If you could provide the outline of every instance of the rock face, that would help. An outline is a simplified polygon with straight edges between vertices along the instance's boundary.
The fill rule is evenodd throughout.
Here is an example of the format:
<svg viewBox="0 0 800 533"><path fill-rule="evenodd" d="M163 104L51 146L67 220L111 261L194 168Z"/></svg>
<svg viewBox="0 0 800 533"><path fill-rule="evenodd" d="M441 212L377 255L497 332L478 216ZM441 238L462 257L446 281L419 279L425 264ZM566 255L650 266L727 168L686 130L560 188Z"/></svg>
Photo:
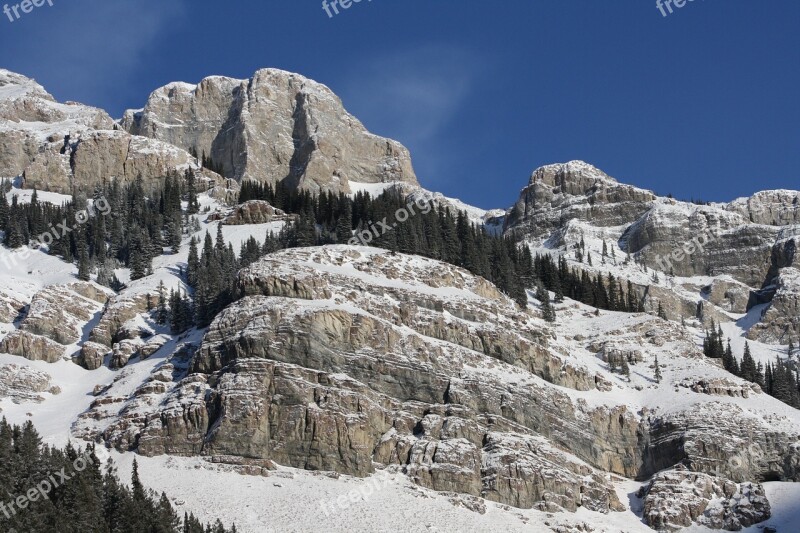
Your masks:
<svg viewBox="0 0 800 533"><path fill-rule="evenodd" d="M70 194L75 190L90 192L104 181L114 179L123 182L131 182L141 175L146 185L151 185L163 178L170 169L197 167L196 159L182 149L154 139L133 136L122 130L104 111L75 103L61 104L32 79L0 69L0 176L7 177L23 176L24 187L66 194ZM204 174L219 179L214 173L204 170Z"/></svg>
<svg viewBox="0 0 800 533"><path fill-rule="evenodd" d="M449 264L374 249L336 246L275 252L238 274L240 299L217 316L198 347L185 347L131 393L125 388L100 396L78 425L79 435L147 455L167 454L230 457L364 476L382 464L403 470L416 484L436 490L482 497L505 504L548 511L586 509L605 512L622 508L604 472L645 480L658 472L681 464L695 473L716 473L736 483L800 479L800 446L795 425L787 420L773 426L752 418L734 403L760 396L737 380L722 382L723 372L697 356L695 340L676 324L644 315L627 319L630 324L567 344L556 342L536 310L522 311L487 282ZM630 361L632 375L647 373L653 350L699 365L688 373L711 376L680 393L642 391L640 401L621 394L615 376L580 362L623 357ZM680 407L660 412L638 407L660 394L690 394L692 402L681 396ZM585 350L592 354L584 360L572 355ZM724 511L720 523L732 523Z"/></svg>
<svg viewBox="0 0 800 533"><path fill-rule="evenodd" d="M765 281L769 268L769 259L772 247L780 232L778 227L751 224L740 215L714 206L692 206L688 204L668 201L657 205L640 219L633 221L623 237L627 243L630 253L642 254L649 265L663 272L681 276L727 275L752 287L758 287Z"/></svg>
<svg viewBox="0 0 800 533"><path fill-rule="evenodd" d="M44 400L40 393L51 390L51 378L49 374L30 367L13 364L0 365L0 398L9 398L15 403L20 403L28 401L39 402ZM54 393L57 389L52 389Z"/></svg>
<svg viewBox="0 0 800 533"><path fill-rule="evenodd" d="M227 178L250 179L273 183L286 179L290 185L317 191L326 190L350 192L349 182L378 183L399 181L417 184L408 151L397 142L370 134L358 120L346 112L339 98L327 87L298 75L274 69L258 70L248 81L216 76L207 78L196 85L172 83L153 92L142 111L127 111L120 125L129 133L163 141L199 155L206 154Z"/></svg>
<svg viewBox="0 0 800 533"><path fill-rule="evenodd" d="M44 336L63 345L68 345L78 342L82 335L81 327L87 322L100 310L109 297L110 292L96 285L87 283L77 283L70 285L60 286L56 285L48 287L40 291L33 297L26 315L19 325L20 329L33 334Z"/></svg>
<svg viewBox="0 0 800 533"><path fill-rule="evenodd" d="M738 484L726 479L689 471L683 468L657 473L639 497L644 497L644 519L649 526L660 531L665 530L677 531L696 522L714 529L736 531L767 519L771 516L771 510L762 485L753 483Z"/></svg>
<svg viewBox="0 0 800 533"><path fill-rule="evenodd" d="M748 331L748 337L762 342L788 344L790 339L797 344L797 340L800 339L800 271L796 268L787 268L781 270L775 282L775 294L771 301L769 306L764 312L761 321Z"/></svg>
<svg viewBox="0 0 800 533"><path fill-rule="evenodd" d="M573 161L568 163L545 166L534 171L527 187L523 189L506 222L514 235L541 237L549 234L565 225L568 220L576 219L590 222L598 226L618 226L637 219L647 212L656 197L651 192L619 183L595 167L580 161Z"/></svg>
<svg viewBox="0 0 800 533"><path fill-rule="evenodd" d="M571 389L590 390L605 380L547 350L546 333L489 283L453 266L376 250L333 247L287 251L271 256L240 274L239 284L244 297L217 317L183 378L172 385L158 401L144 399L153 393L150 386L130 402L102 434L113 446L138 446L139 453L229 455L260 459L307 469L328 470L362 476L373 472L375 462L403 467L418 484L438 490L460 492L526 507L575 509L580 506L604 512L621 508L613 489L587 461L621 473L635 474L639 423L627 409L581 409L565 394L545 385L549 381ZM551 446L542 435L562 443L581 441L584 454L573 457ZM588 432L576 432L586 418L596 421Z"/></svg>
<svg viewBox="0 0 800 533"><path fill-rule="evenodd" d="M797 268L794 257L797 237L800 233L800 192L787 190L767 191L725 204L700 205L657 196L650 192L619 183L588 163L574 162L546 166L534 171L529 183L505 218L505 233L519 240L526 240L534 246L561 250L574 268L587 269L586 256L591 254L597 262L588 269L593 274L612 270L616 276L631 281L645 310L653 313L661 304L670 320L697 317L709 322L729 321L758 304L773 303L750 334L750 338L787 345L789 339L798 340L797 308L800 283L790 268ZM619 259L603 255L600 265L601 245L607 246ZM581 263L573 252L583 246ZM654 270L660 279L652 279Z"/></svg>
<svg viewBox="0 0 800 533"><path fill-rule="evenodd" d="M252 200L237 206L231 210L230 214L221 219L222 225L238 225L261 224L283 221L289 221L294 219L295 217L288 215L282 210L275 208L265 201L256 200ZM214 220L213 215L209 219Z"/></svg>
<svg viewBox="0 0 800 533"><path fill-rule="evenodd" d="M0 322L9 324L20 318L24 311L26 306L23 302L21 302L16 298L1 291L0 292Z"/></svg>
<svg viewBox="0 0 800 533"><path fill-rule="evenodd" d="M12 332L0 341L0 353L6 353L20 356L33 361L44 361L50 363L54 363L60 360L65 354L65 347L49 338L21 330L17 330Z"/></svg>
<svg viewBox="0 0 800 533"><path fill-rule="evenodd" d="M101 367L104 361L104 357L110 353L108 347L94 342L85 342L81 348L80 354L76 361L80 365L89 370L95 370Z"/></svg>
<svg viewBox="0 0 800 533"><path fill-rule="evenodd" d="M703 291L707 295L709 300L718 307L729 312L741 314L747 312L748 306L751 301L751 289L747 286L739 282L720 278L714 280L710 286L704 288Z"/></svg>

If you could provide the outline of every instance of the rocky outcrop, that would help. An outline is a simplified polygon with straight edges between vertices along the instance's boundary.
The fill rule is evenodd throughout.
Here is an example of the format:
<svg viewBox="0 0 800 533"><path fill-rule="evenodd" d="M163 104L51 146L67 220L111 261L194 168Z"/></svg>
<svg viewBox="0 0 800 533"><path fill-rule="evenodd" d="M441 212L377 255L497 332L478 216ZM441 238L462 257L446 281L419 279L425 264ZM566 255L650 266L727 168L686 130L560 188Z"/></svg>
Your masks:
<svg viewBox="0 0 800 533"><path fill-rule="evenodd" d="M654 473L678 463L683 464L693 471L723 476L736 482L757 481L800 481L800 435L789 433L763 425L755 419L745 418L745 411L740 407L715 400L696 404L693 409L662 416L650 416L647 452L644 458L648 473Z"/></svg>
<svg viewBox="0 0 800 533"><path fill-rule="evenodd" d="M22 330L17 330L10 333L0 341L0 353L6 353L20 356L33 361L44 361L50 363L54 363L60 360L65 354L65 347L57 342L43 336L38 335Z"/></svg>
<svg viewBox="0 0 800 533"><path fill-rule="evenodd" d="M151 306L158 301L158 292L119 295L111 298L105 307L102 316L90 333L89 340L110 347L123 340L138 337L138 331L133 328L126 327L127 323L141 314L146 312L148 308L148 298Z"/></svg>
<svg viewBox="0 0 800 533"><path fill-rule="evenodd" d="M605 270L605 263L613 263L615 276L630 280L646 312L655 312L660 304L671 321L694 317L717 322L735 320L755 305L771 302L781 283L781 295L749 337L772 343L787 344L789 339L798 335L794 293L799 291L791 273L781 275L781 270L793 267L800 216L800 192L787 190L767 191L726 204L697 204L656 196L648 191L619 183L599 170L583 162L574 161L566 164L549 165L536 170L505 218L505 233L534 246L560 250L575 268L585 269L587 255L600 256L600 245L608 246L620 261L613 257L601 257L602 264L587 269L594 275ZM587 244L579 261L572 251Z"/></svg>
<svg viewBox="0 0 800 533"><path fill-rule="evenodd" d="M658 473L641 492L639 496L644 498L644 520L651 527L660 531L665 530L677 531L696 522L710 528L737 531L768 519L771 515L771 510L762 485L755 483L735 483L727 479L689 471L683 467Z"/></svg>
<svg viewBox="0 0 800 533"><path fill-rule="evenodd" d="M799 479L800 445L792 419L775 418L768 424L737 406L756 396L741 380L721 381L724 372L703 359L690 332L680 325L642 314L611 320L597 316L597 324L619 323L610 330L583 329L568 344L556 339L535 310L522 311L486 281L448 264L374 249L336 246L276 252L238 273L239 299L216 317L197 349L187 347L160 366L130 394L130 385L111 386L79 420L76 434L147 455L169 454L226 457L363 476L385 466L400 470L416 483L434 490L485 498L505 504L548 511L585 509L606 512L622 508L605 472L643 480L681 464L695 473L716 474L737 483ZM688 365L687 373L709 377L684 383L698 394L687 393L680 380L660 386L650 379L655 351L661 359L667 381L673 368ZM607 371L597 357L629 360L630 377ZM145 340L121 341L114 351L129 357L141 352ZM660 397L676 399L676 407L664 411L643 406Z"/></svg>
<svg viewBox="0 0 800 533"><path fill-rule="evenodd" d="M95 370L101 367L106 356L110 354L110 351L108 347L104 345L92 342L85 342L82 347L79 355L75 362L88 370Z"/></svg>
<svg viewBox="0 0 800 533"><path fill-rule="evenodd" d="M738 199L725 206L728 210L736 212L744 216L751 222L755 224L778 226L786 226L800 224L800 192L791 190L770 190L755 193L752 197Z"/></svg>
<svg viewBox="0 0 800 533"><path fill-rule="evenodd" d="M731 313L742 314L746 313L751 300L751 295L752 289L742 283L729 279L719 278L712 281L712 284L702 289L702 293L707 296L708 300L718 307Z"/></svg>
<svg viewBox="0 0 800 533"><path fill-rule="evenodd" d="M102 309L111 292L96 285L88 283L76 283L69 285L54 285L46 288L35 294L31 302L26 315L19 325L20 329L34 334L44 336L63 345L68 345L78 342L82 336L82 327L97 313Z"/></svg>
<svg viewBox="0 0 800 533"><path fill-rule="evenodd" d="M55 388L51 387L51 379L50 375L42 371L26 366L11 364L0 365L0 398L9 398L15 403L21 403L29 401L40 403L45 399L40 394L47 391L58 392Z"/></svg>
<svg viewBox="0 0 800 533"><path fill-rule="evenodd" d="M586 391L605 380L549 351L543 330L490 284L454 267L435 262L368 249L330 248L287 251L272 255L240 274L239 285L246 296L217 316L184 377L166 389L143 386L102 434L110 444L148 454L173 453L247 457L315 470L329 470L361 476L372 473L376 462L404 468L423 487L487 497L508 504L549 509L586 507L603 512L620 508L613 490L591 464L630 475L636 473L639 435L636 416L624 408L606 409L580 408L564 393L546 386L547 381ZM563 445L583 449L576 457L551 449L540 435ZM546 463L560 466L552 472L538 472L533 480L527 475ZM145 399L159 393L157 402Z"/></svg>
<svg viewBox="0 0 800 533"><path fill-rule="evenodd" d="M786 268L781 270L779 275L775 282L775 292L769 306L763 313L760 322L752 327L748 333L750 339L768 343L788 344L790 340L797 346L800 336L800 270L796 268Z"/></svg>
<svg viewBox="0 0 800 533"><path fill-rule="evenodd" d="M349 182L378 183L399 181L417 184L408 151L397 142L370 134L356 118L346 112L339 98L328 87L298 75L274 69L258 70L248 81L217 76L206 78L196 85L173 83L154 91L142 111L127 111L120 125L130 133L166 142L199 155L205 154L226 177L238 180L249 179L273 183L284 180L290 185L317 191L322 190L350 192Z"/></svg>
<svg viewBox="0 0 800 533"><path fill-rule="evenodd" d="M121 129L104 111L74 103L60 104L34 80L0 69L0 176L9 177L23 176L23 187L68 194L78 190L90 193L99 185L112 179L129 183L141 176L146 186L154 185L175 168L198 168L196 159L184 150L157 140L129 134ZM219 175L204 169L202 174L218 180Z"/></svg>
<svg viewBox="0 0 800 533"><path fill-rule="evenodd" d="M27 305L17 298L2 291L0 291L0 322L9 324L15 321L21 317Z"/></svg>
<svg viewBox="0 0 800 533"><path fill-rule="evenodd" d="M667 199L655 207L640 219L634 219L623 237L631 254L638 254L651 268L679 276L729 276L751 287L758 287L763 283L769 270L769 260L773 244L780 233L780 228L751 224L741 216L715 206L695 206Z"/></svg>
<svg viewBox="0 0 800 533"><path fill-rule="evenodd" d="M563 227L568 220L576 219L589 222L597 226L618 226L637 219L647 212L656 198L653 193L627 185L621 184L595 167L580 161L574 161L564 164L549 165L538 169L531 175L528 186L521 191L519 200L512 208L506 220L506 227L514 236L544 237Z"/></svg>
<svg viewBox="0 0 800 533"><path fill-rule="evenodd" d="M761 388L756 384L747 385L722 378L715 378L713 379L687 379L679 383L678 386L684 387L698 393L716 396L723 396L747 398L754 394L762 394Z"/></svg>
<svg viewBox="0 0 800 533"><path fill-rule="evenodd" d="M221 224L234 226L238 225L259 224L294 220L296 217L287 214L282 210L275 208L265 201L256 200L252 200L237 206L230 211L230 213L220 218ZM215 220L217 217L210 215L208 220Z"/></svg>

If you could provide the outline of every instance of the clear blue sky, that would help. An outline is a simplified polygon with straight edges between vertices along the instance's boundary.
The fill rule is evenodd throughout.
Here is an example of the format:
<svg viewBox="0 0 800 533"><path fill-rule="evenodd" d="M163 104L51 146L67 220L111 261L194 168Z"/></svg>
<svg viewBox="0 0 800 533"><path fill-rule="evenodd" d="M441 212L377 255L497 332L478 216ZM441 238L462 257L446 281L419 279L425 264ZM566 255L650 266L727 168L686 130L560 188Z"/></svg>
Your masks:
<svg viewBox="0 0 800 533"><path fill-rule="evenodd" d="M151 90L172 80L195 82L211 73L246 78L260 67L276 67L298 72L328 85L343 98L346 107L376 133L398 139L410 148L422 185L482 207L506 207L514 201L535 166L578 158L591 162L622 181L685 198L728 200L767 188L800 188L800 3L796 0L693 0L664 18L653 0L365 0L329 19L318 0L243 0L232 2L201 0L53 0L12 23L0 13L0 66L37 78L55 97L104 107L117 118L125 108L140 108Z"/></svg>

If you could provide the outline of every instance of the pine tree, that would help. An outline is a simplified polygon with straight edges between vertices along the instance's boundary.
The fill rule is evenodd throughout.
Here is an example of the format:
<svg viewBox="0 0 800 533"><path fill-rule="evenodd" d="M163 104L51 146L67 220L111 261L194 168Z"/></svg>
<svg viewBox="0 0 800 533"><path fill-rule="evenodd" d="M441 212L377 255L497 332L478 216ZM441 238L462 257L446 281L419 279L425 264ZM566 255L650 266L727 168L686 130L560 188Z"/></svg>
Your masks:
<svg viewBox="0 0 800 533"><path fill-rule="evenodd" d="M163 281L160 281L158 288L159 296L157 310L157 323L160 325L166 325L168 318L168 313L165 294L165 289Z"/></svg>
<svg viewBox="0 0 800 533"><path fill-rule="evenodd" d="M88 252L82 249L78 262L78 279L85 281L89 281L91 278L91 263Z"/></svg>
<svg viewBox="0 0 800 533"><path fill-rule="evenodd" d="M731 344L729 338L723 356L723 367L729 372L735 375L740 375L740 371L738 363L732 352Z"/></svg>
<svg viewBox="0 0 800 533"><path fill-rule="evenodd" d="M661 301L660 300L658 306L657 315L658 317L664 320L668 320L665 310Z"/></svg>
<svg viewBox="0 0 800 533"><path fill-rule="evenodd" d="M540 302L541 306L543 319L548 322L555 322L556 318L556 315L551 303L549 293L543 284L540 282L537 287L536 298Z"/></svg>
<svg viewBox="0 0 800 533"><path fill-rule="evenodd" d="M199 204L197 196L196 177L193 169L189 168L185 173L185 178L187 185L187 189L188 203L187 212L190 216L199 212Z"/></svg>
<svg viewBox="0 0 800 533"><path fill-rule="evenodd" d="M743 356L740 368L740 374L742 378L753 383L757 382L757 367L750 350L749 343L746 342Z"/></svg>
<svg viewBox="0 0 800 533"><path fill-rule="evenodd" d="M186 272L187 274L187 282L191 287L195 287L197 284L197 277L200 266L200 260L198 255L197 242L194 236L190 239L190 246Z"/></svg>

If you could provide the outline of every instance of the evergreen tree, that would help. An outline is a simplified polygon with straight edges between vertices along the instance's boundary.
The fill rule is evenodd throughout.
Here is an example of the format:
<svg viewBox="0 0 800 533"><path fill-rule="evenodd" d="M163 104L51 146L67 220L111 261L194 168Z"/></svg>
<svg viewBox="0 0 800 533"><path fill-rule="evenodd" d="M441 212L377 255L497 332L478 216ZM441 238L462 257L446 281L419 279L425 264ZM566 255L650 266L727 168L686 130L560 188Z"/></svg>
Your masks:
<svg viewBox="0 0 800 533"><path fill-rule="evenodd" d="M85 281L89 281L91 278L91 260L90 262L88 251L82 250L78 260L78 279Z"/></svg>
<svg viewBox="0 0 800 533"><path fill-rule="evenodd" d="M194 236L190 239L190 246L187 264L187 283L194 288L197 284L198 272L200 268L200 261L198 253L197 242Z"/></svg>
<svg viewBox="0 0 800 533"><path fill-rule="evenodd" d="M551 303L549 293L545 286L540 282L537 287L536 298L541 303L542 315L545 321L550 322L555 322L556 318L556 315Z"/></svg>
<svg viewBox="0 0 800 533"><path fill-rule="evenodd" d="M71 532L123 533L177 533L181 531L226 533L235 531L235 526L228 531L219 521L204 526L191 515L186 515L182 524L165 493L160 498L145 489L139 477L138 464L134 461L130 490L118 480L113 462L109 460L104 472L100 470L99 462L91 445L82 451L69 444L63 449L52 448L43 444L32 423L11 427L4 418L0 423L0 491L4 495L24 495L33 487L56 472L68 472L68 477L60 479L57 486L53 486L45 498L28 499L27 506L10 512L0 513L0 531L14 531L30 533ZM86 466L80 472L74 466L81 456Z"/></svg>
<svg viewBox="0 0 800 533"><path fill-rule="evenodd" d="M159 325L163 325L167 323L168 317L168 311L166 302L165 289L163 281L159 282L158 290L159 296L158 300L157 315L157 322Z"/></svg>
<svg viewBox="0 0 800 533"><path fill-rule="evenodd" d="M758 370L755 361L752 356L750 349L749 343L746 342L740 369L740 374L743 379L755 383L758 381Z"/></svg>
<svg viewBox="0 0 800 533"><path fill-rule="evenodd" d="M196 177L193 169L189 168L185 174L185 178L187 186L187 191L188 201L187 212L190 216L199 212L199 204L197 196Z"/></svg>

